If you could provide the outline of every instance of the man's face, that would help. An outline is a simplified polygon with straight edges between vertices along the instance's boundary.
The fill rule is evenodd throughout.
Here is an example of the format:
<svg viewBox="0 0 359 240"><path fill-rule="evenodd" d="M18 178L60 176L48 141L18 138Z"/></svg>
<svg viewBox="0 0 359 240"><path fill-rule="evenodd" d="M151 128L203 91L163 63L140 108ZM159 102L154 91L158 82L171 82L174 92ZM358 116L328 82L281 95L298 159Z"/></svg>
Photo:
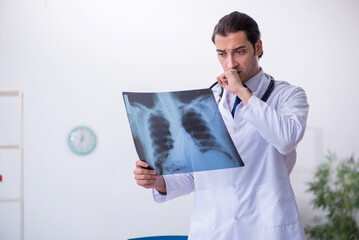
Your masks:
<svg viewBox="0 0 359 240"><path fill-rule="evenodd" d="M223 69L225 72L230 69L236 69L242 82L245 82L252 77L257 74L260 70L258 63L258 58L262 51L262 43L259 39L255 45L256 49L253 48L253 46L247 39L246 33L242 31L239 31L234 33L230 33L225 37L217 34L215 37L215 44L218 57Z"/></svg>

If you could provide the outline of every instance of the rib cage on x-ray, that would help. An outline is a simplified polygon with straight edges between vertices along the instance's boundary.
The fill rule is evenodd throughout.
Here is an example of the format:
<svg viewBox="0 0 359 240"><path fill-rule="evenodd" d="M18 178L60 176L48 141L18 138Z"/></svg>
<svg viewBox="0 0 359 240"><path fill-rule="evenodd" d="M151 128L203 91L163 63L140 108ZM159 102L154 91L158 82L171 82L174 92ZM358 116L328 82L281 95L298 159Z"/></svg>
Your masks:
<svg viewBox="0 0 359 240"><path fill-rule="evenodd" d="M217 140L212 132L210 127L208 123L203 119L203 115L199 114L194 108L190 108L187 112L184 113L181 121L182 125L188 134L193 138L194 142L199 148L200 152L204 153L210 150L216 150L224 153L228 158L232 159L232 156L223 149L221 145Z"/></svg>
<svg viewBox="0 0 359 240"><path fill-rule="evenodd" d="M168 157L170 152L173 148L173 140L171 135L170 126L170 122L164 117L162 113L158 111L150 114L148 121L149 123L148 128L149 126L150 135L152 139L152 143L154 159L156 159L155 164L156 168L160 174L163 174L163 170L162 165Z"/></svg>
<svg viewBox="0 0 359 240"><path fill-rule="evenodd" d="M207 170L242 166L243 164L226 130L213 97L211 90L195 90L191 91L162 93L124 93L125 102L131 128L137 152L138 152L140 159L144 160L161 175L166 174Z"/></svg>

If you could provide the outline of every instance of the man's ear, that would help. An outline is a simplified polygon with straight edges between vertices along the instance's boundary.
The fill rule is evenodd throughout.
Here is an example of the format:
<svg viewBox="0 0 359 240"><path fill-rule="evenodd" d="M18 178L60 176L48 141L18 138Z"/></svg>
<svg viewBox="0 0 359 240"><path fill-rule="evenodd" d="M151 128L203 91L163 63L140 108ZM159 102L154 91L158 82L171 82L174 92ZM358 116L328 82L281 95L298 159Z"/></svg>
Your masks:
<svg viewBox="0 0 359 240"><path fill-rule="evenodd" d="M255 47L256 45L255 52L256 50L255 55L259 57L260 56L262 55L263 49L262 45L262 41L260 39L256 42Z"/></svg>

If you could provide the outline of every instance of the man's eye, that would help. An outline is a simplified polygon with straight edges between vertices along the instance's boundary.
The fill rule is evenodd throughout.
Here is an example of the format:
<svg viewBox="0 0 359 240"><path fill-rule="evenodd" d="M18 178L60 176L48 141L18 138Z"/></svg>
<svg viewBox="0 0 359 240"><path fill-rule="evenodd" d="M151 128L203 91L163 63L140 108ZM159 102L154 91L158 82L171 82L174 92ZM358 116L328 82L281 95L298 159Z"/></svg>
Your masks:
<svg viewBox="0 0 359 240"><path fill-rule="evenodd" d="M245 53L245 51L243 50L239 50L234 53L237 55L241 55Z"/></svg>
<svg viewBox="0 0 359 240"><path fill-rule="evenodd" d="M224 57L226 54L221 52L220 53L219 51L218 56Z"/></svg>

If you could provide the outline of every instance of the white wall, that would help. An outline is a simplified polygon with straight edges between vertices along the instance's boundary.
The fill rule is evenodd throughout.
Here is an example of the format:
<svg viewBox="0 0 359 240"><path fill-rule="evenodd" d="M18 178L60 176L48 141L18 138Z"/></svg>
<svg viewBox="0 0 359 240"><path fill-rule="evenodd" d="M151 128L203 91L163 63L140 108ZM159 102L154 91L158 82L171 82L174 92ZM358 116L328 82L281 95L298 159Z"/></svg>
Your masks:
<svg viewBox="0 0 359 240"><path fill-rule="evenodd" d="M324 0L312 1L237 1L233 0L209 1L160 1L150 0L134 1L96 0L1 0L0 5L0 88L22 89L24 93L25 137L25 240L60 239L124 239L137 236L161 234L186 234L188 230L193 194L159 206L152 201L150 191L136 187L132 173L137 156L132 141L121 93L125 91L166 91L208 87L221 71L210 37L214 26L220 17L235 10L246 12L257 20L261 30L264 47L264 55L261 61L262 68L277 79L285 80L306 90L310 104L307 134L298 149L298 160L292 178L303 219L306 223L312 218L304 183L310 179L313 169L323 158L329 148L342 156L358 153L359 115L356 98L359 85L357 74L359 55L358 1L353 0L333 1ZM89 125L98 135L98 145L93 153L87 156L77 156L70 152L66 142L67 134L76 125ZM0 208L0 219L13 219L9 209L15 207ZM0 228L0 239L10 229ZM5 130L0 136L11 138ZM1 121L11 125L12 121L6 121L2 116Z"/></svg>

